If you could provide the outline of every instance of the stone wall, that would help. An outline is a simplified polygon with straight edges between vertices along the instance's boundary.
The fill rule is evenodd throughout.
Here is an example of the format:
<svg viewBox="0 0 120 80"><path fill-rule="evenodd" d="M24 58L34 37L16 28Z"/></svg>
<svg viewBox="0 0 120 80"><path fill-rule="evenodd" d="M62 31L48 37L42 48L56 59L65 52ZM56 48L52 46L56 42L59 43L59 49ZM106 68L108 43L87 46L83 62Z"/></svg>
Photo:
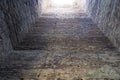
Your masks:
<svg viewBox="0 0 120 80"><path fill-rule="evenodd" d="M14 2L16 6L16 10L18 10L18 13L20 20L22 28L21 26L21 32L24 31L28 31L30 24L35 22L37 18L38 12L37 14L38 0L14 0Z"/></svg>
<svg viewBox="0 0 120 80"><path fill-rule="evenodd" d="M6 23L9 30L10 37L12 40L12 42L14 46L18 44L17 43L21 41L22 39L23 33L29 32L28 31L30 24L35 22L38 14L37 11L36 7L37 9L38 0L0 0L0 9L3 13L5 15L2 15L6 18L4 18L5 22Z"/></svg>
<svg viewBox="0 0 120 80"><path fill-rule="evenodd" d="M0 68L4 66L6 64L6 60L8 60L8 56L10 56L10 52L13 50L9 36L7 25L4 20L5 20L4 17L4 15L0 9Z"/></svg>
<svg viewBox="0 0 120 80"><path fill-rule="evenodd" d="M3 46L0 46L1 47L5 48L4 49L4 53L5 52L9 53L12 49L11 40L10 42L9 32L7 31L9 31L7 27L7 25L4 20L4 15L3 17L4 13L3 15L2 11L0 11L0 36L1 38L0 39L2 44L1 45Z"/></svg>
<svg viewBox="0 0 120 80"><path fill-rule="evenodd" d="M88 2L88 9L89 13L93 19L98 25L98 26L103 32L111 41L120 51L120 0L87 0Z"/></svg>
<svg viewBox="0 0 120 80"><path fill-rule="evenodd" d="M37 18L37 9L35 8L39 7L37 5L38 1L36 0L0 0L0 67L4 66L7 61L9 62L9 56L12 54L10 54L13 50L12 44L13 46L17 45L18 42L21 41L23 34L27 32L29 27L31 23L34 23Z"/></svg>

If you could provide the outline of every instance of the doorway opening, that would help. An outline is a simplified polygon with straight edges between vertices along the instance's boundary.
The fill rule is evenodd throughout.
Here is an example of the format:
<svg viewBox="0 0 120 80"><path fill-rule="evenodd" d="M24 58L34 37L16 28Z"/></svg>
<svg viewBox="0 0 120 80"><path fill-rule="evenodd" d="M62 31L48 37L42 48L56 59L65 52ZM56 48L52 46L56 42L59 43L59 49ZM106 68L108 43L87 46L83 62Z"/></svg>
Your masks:
<svg viewBox="0 0 120 80"><path fill-rule="evenodd" d="M41 8L42 6L41 10L41 14L56 14L57 15L62 14L66 14L81 13L85 13L86 11L86 7L87 9L86 4L86 0L43 0L41 4Z"/></svg>

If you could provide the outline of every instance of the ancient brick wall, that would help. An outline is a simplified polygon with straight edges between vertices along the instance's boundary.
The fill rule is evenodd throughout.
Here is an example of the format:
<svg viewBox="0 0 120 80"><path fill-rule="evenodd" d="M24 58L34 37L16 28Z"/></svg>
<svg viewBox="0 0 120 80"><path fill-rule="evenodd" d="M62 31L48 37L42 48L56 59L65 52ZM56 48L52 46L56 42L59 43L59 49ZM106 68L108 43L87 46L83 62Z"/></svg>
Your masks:
<svg viewBox="0 0 120 80"><path fill-rule="evenodd" d="M103 32L108 38L109 36L109 38L114 45L119 48L120 51L120 0L88 0L88 9L90 14L93 19L98 25L98 26Z"/></svg>

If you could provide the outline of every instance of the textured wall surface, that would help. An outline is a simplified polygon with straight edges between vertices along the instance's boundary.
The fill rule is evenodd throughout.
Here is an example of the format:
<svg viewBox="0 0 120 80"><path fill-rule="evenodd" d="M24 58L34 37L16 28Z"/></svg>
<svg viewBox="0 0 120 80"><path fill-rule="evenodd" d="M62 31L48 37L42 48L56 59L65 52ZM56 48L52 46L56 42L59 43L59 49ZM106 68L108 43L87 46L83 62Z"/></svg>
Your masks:
<svg viewBox="0 0 120 80"><path fill-rule="evenodd" d="M27 30L28 32L29 25L32 23L34 23L37 17L37 13L38 15L37 11L37 7L38 1L36 0L14 0L15 6L16 6L16 10L18 10L18 14L20 19L21 24L22 28L21 26L21 31L26 31Z"/></svg>
<svg viewBox="0 0 120 80"><path fill-rule="evenodd" d="M1 0L0 3L0 9L3 13L4 15L2 16L6 17L3 19L5 19L5 23L6 23L9 30L10 36L12 39L12 44L13 42L15 46L17 43L17 42L21 41L22 38L20 37L23 36L23 33L28 31L29 25L32 23L34 23L37 17L37 9L36 9L38 1L36 0Z"/></svg>
<svg viewBox="0 0 120 80"><path fill-rule="evenodd" d="M38 4L37 0L0 0L0 67L2 67L7 64L9 63L9 56L11 56L11 51L13 51L13 48L12 45L14 46L18 43L17 42L21 40L24 32L25 34L28 30L30 24L35 22L35 21L37 17L37 11L36 6L37 8L37 2ZM12 44L11 46L11 41L12 43Z"/></svg>
<svg viewBox="0 0 120 80"><path fill-rule="evenodd" d="M99 27L104 33L108 38L109 36L109 38L114 45L119 48L120 51L120 0L88 0L88 6L89 12L93 19L98 25Z"/></svg>
<svg viewBox="0 0 120 80"><path fill-rule="evenodd" d="M6 64L6 60L9 60L8 57L9 56L11 55L9 54L12 50L11 41L10 40L8 31L7 26L4 20L4 17L2 11L0 11L0 68L4 66Z"/></svg>
<svg viewBox="0 0 120 80"><path fill-rule="evenodd" d="M7 25L4 20L4 17L2 11L0 11L0 33L1 39L0 39L2 43L2 47L4 48L4 52L8 52L6 53L10 52L10 51L12 48L11 42L9 37L9 33L8 30Z"/></svg>
<svg viewBox="0 0 120 80"><path fill-rule="evenodd" d="M13 51L13 47L12 46L13 44L13 46L17 44L17 42L21 40L24 32L25 34L28 30L30 24L34 23L37 18L38 13L37 10L38 5L36 4L38 4L38 0L0 0L0 67L4 67L3 66L9 63L9 56L11 56L11 54L9 54ZM12 45L11 46L11 43L12 41Z"/></svg>

